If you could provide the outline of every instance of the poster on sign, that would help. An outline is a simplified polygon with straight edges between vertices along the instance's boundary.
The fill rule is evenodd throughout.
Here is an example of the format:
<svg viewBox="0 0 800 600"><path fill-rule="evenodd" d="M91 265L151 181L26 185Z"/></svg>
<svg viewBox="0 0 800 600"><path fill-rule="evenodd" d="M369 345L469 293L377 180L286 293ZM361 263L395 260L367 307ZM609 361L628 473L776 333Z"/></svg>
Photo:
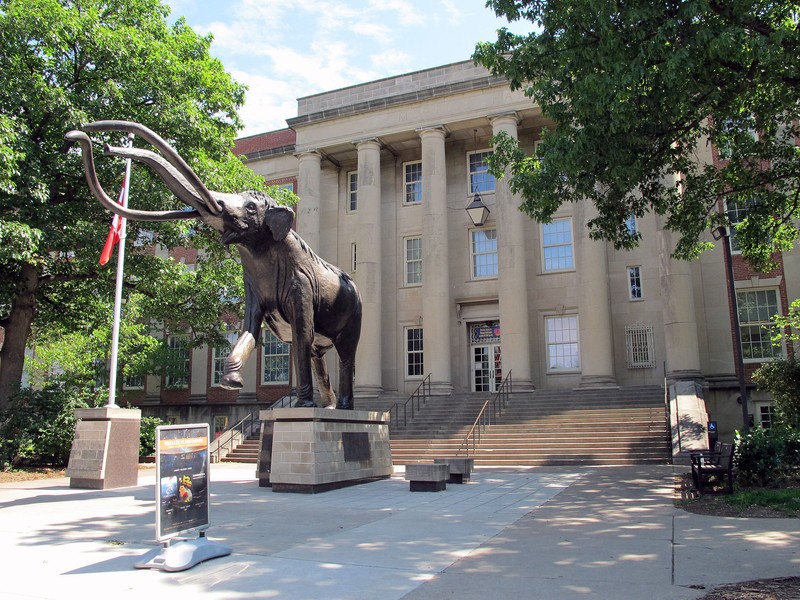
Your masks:
<svg viewBox="0 0 800 600"><path fill-rule="evenodd" d="M208 487L209 465L209 424L161 425L156 430L156 497L157 502L156 519L157 540L161 542L191 530L208 528L209 522L209 496Z"/></svg>

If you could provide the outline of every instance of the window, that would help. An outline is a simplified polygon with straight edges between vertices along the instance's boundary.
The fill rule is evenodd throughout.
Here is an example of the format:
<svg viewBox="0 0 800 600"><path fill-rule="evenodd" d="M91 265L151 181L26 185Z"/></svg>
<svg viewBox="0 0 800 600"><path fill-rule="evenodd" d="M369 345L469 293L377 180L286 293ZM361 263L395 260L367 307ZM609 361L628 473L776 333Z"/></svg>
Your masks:
<svg viewBox="0 0 800 600"><path fill-rule="evenodd" d="M579 370L580 366L580 360L578 342L578 323L577 316L545 317L547 348L547 367L549 371Z"/></svg>
<svg viewBox="0 0 800 600"><path fill-rule="evenodd" d="M422 202L422 163L419 161L404 164L404 188L405 192L404 197L404 204L418 204Z"/></svg>
<svg viewBox="0 0 800 600"><path fill-rule="evenodd" d="M123 389L144 389L144 375L125 375L123 381Z"/></svg>
<svg viewBox="0 0 800 600"><path fill-rule="evenodd" d="M774 408L771 404L762 404L756 406L757 410L757 416L759 419L760 424L763 429L770 429L775 422L776 416Z"/></svg>
<svg viewBox="0 0 800 600"><path fill-rule="evenodd" d="M215 439L227 430L228 426L228 417L225 415L215 415L213 418L213 425L214 429L213 434L213 439Z"/></svg>
<svg viewBox="0 0 800 600"><path fill-rule="evenodd" d="M541 228L543 249L544 271L555 271L566 270L574 268L571 228L571 219L560 219L547 223L542 223Z"/></svg>
<svg viewBox="0 0 800 600"><path fill-rule="evenodd" d="M772 316L779 313L778 297L777 290L756 290L736 291L736 297L741 335L742 355L745 362L755 362L779 358L783 356L782 348L773 344L771 339L775 331L775 327L771 320Z"/></svg>
<svg viewBox="0 0 800 600"><path fill-rule="evenodd" d="M627 268L628 274L628 282L629 300L639 300L643 299L643 293L642 289L640 267L638 266L631 266Z"/></svg>
<svg viewBox="0 0 800 600"><path fill-rule="evenodd" d="M166 368L165 386L168 388L187 388L189 383L190 363L190 354L188 346L188 337L185 335L172 335L167 338L168 358Z"/></svg>
<svg viewBox="0 0 800 600"><path fill-rule="evenodd" d="M422 283L422 239L419 237L405 238L405 285L414 285Z"/></svg>
<svg viewBox="0 0 800 600"><path fill-rule="evenodd" d="M636 324L625 327L626 352L627 356L627 366L630 369L645 368L655 368L653 336L653 328L651 324Z"/></svg>
<svg viewBox="0 0 800 600"><path fill-rule="evenodd" d="M491 151L484 151L480 152L473 152L468 155L469 171L469 194L490 192L494 192L495 188L495 180L488 170L489 167L488 160L492 153Z"/></svg>
<svg viewBox="0 0 800 600"><path fill-rule="evenodd" d="M746 201L730 201L726 202L726 211L730 223L729 232L729 242L732 253L739 253L740 249L738 244L736 232L736 225L743 221L747 215L748 210L755 205L755 199L750 199Z"/></svg>
<svg viewBox="0 0 800 600"><path fill-rule="evenodd" d="M357 264L357 245L354 241L351 245L351 272L355 272Z"/></svg>
<svg viewBox="0 0 800 600"><path fill-rule="evenodd" d="M290 355L290 345L280 340L268 329L264 328L262 331L263 343L263 357L262 384L289 383Z"/></svg>
<svg viewBox="0 0 800 600"><path fill-rule="evenodd" d="M633 213L626 219L625 224L626 228L631 236L635 236L638 231L638 227L636 217Z"/></svg>
<svg viewBox="0 0 800 600"><path fill-rule="evenodd" d="M355 171L348 173L347 177L348 183L348 212L355 212L357 208L358 173Z"/></svg>
<svg viewBox="0 0 800 600"><path fill-rule="evenodd" d="M237 332L231 331L226 333L226 338L227 342L222 346L214 347L212 351L212 385L217 387L220 383L224 373L225 360L229 356L233 346L237 340Z"/></svg>
<svg viewBox="0 0 800 600"><path fill-rule="evenodd" d="M497 239L497 234L496 229L485 229L471 231L471 243L472 275L473 279L496 277L498 272Z"/></svg>
<svg viewBox="0 0 800 600"><path fill-rule="evenodd" d="M420 377L424 374L423 351L423 329L418 327L406 328L406 377Z"/></svg>

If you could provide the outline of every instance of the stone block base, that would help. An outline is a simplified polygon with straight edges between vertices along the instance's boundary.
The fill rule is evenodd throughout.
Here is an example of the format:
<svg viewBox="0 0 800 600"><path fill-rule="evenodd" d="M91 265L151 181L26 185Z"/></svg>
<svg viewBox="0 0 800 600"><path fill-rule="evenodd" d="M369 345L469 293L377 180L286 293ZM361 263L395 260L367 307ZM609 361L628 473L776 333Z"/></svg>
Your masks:
<svg viewBox="0 0 800 600"><path fill-rule="evenodd" d="M105 489L138 486L139 442L141 411L137 409L125 409L114 407L104 407L91 409L76 409L75 414L77 423L66 474L70 479L70 488Z"/></svg>
<svg viewBox="0 0 800 600"><path fill-rule="evenodd" d="M450 475L449 466L443 463L437 463L433 464L425 463L420 464L410 464L406 465L405 479L410 482L410 492L436 492L445 490L447 481Z"/></svg>
<svg viewBox="0 0 800 600"><path fill-rule="evenodd" d="M273 492L316 493L390 477L393 471L388 429L389 413L365 411L312 408L284 408L261 412L260 417L265 424L262 430L262 445L258 467L259 485L272 487ZM267 451L264 446L269 444L271 434L271 450Z"/></svg>
<svg viewBox="0 0 800 600"><path fill-rule="evenodd" d="M465 457L446 457L444 458L434 458L434 464L446 464L449 468L449 476L447 483L461 484L470 480L472 469L474 465L474 459Z"/></svg>

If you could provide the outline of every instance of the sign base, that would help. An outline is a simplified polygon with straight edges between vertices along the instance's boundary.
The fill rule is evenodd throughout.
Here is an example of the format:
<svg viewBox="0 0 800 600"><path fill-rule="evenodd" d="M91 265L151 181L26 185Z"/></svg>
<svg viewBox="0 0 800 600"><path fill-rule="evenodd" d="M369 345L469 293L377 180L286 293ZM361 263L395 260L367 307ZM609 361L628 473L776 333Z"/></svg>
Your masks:
<svg viewBox="0 0 800 600"><path fill-rule="evenodd" d="M179 541L173 544L167 543L161 548L156 548L143 555L140 560L134 564L135 568L143 569L147 568L173 572L187 570L201 562L231 554L232 550L229 546L208 540L201 531L200 537L196 539Z"/></svg>

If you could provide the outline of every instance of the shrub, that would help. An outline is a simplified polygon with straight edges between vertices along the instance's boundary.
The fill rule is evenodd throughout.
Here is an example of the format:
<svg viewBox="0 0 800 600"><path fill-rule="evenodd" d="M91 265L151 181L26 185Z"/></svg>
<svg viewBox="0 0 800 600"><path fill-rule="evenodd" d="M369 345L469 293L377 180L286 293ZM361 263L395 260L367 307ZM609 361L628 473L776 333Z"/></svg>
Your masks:
<svg viewBox="0 0 800 600"><path fill-rule="evenodd" d="M736 449L734 458L739 482L745 485L759 485L763 487L782 485L789 481L797 480L800 475L800 431L785 426L768 429L757 427L752 428L745 433L737 432L735 442Z"/></svg>
<svg viewBox="0 0 800 600"><path fill-rule="evenodd" d="M9 407L0 417L0 463L4 469L14 466L29 464L45 464L57 466L65 466L68 460L75 428L74 409L93 405L97 399L92 395L80 393L76 390L67 390L58 385L50 385L40 390L27 388L20 391L13 397Z"/></svg>
<svg viewBox="0 0 800 600"><path fill-rule="evenodd" d="M157 417L144 417L141 419L139 456L149 456L155 454L155 439L156 427L167 424L167 422Z"/></svg>
<svg viewBox="0 0 800 600"><path fill-rule="evenodd" d="M770 392L773 398L777 414L781 422L790 427L800 429L800 361L793 357L786 359L766 362L753 373L753 380L759 388Z"/></svg>

